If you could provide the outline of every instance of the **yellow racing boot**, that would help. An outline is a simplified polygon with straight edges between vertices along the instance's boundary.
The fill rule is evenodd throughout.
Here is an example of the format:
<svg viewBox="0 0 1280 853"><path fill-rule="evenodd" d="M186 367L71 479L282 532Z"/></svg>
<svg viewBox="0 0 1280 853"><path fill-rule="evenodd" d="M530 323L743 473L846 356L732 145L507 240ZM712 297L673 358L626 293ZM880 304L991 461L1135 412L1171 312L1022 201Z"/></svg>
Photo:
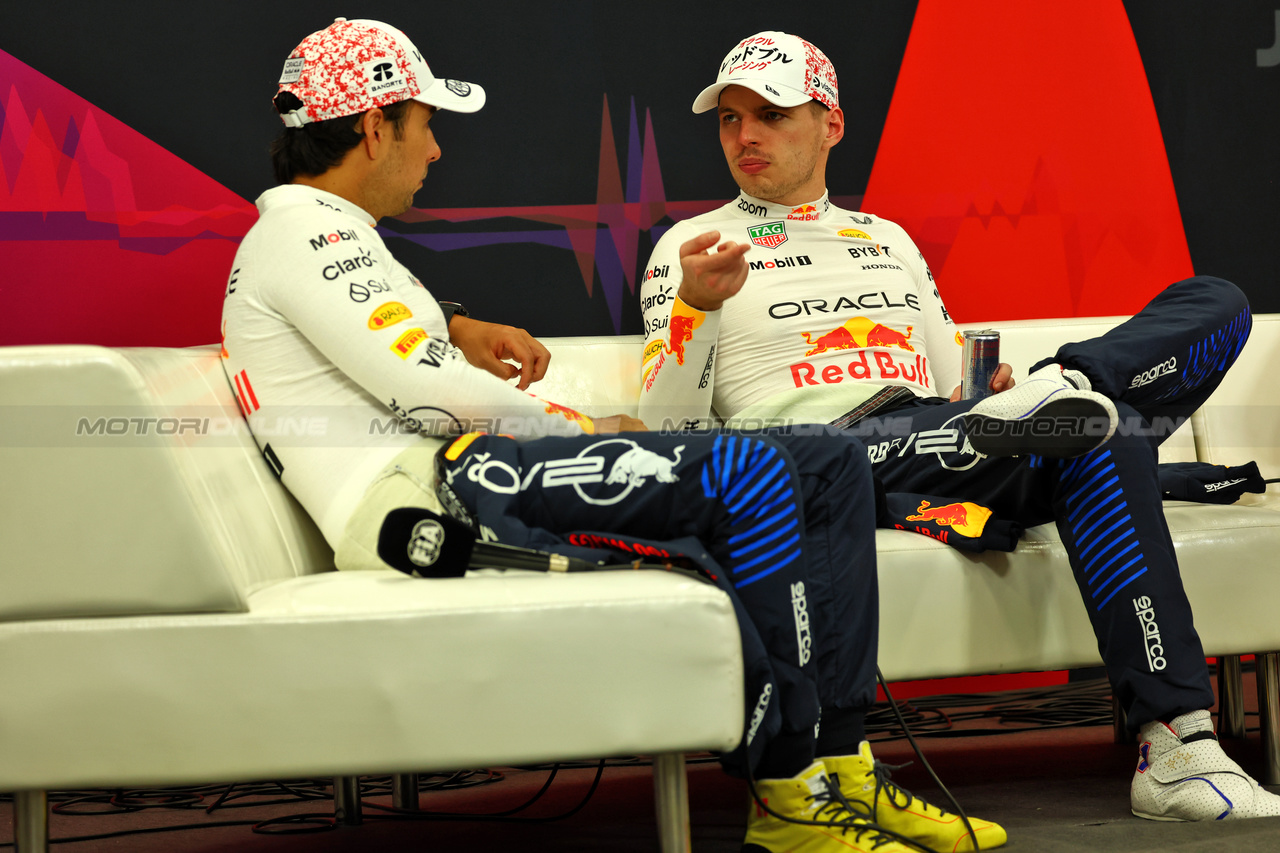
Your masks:
<svg viewBox="0 0 1280 853"><path fill-rule="evenodd" d="M755 792L760 801L753 801L742 853L906 853L915 850L868 826L866 820L850 812L834 783L829 778L822 760L818 760L793 778L756 780Z"/></svg>
<svg viewBox="0 0 1280 853"><path fill-rule="evenodd" d="M822 758L828 773L849 805L871 822L899 834L916 840L937 851L967 851L1000 847L1007 842L1007 835L1004 829L995 823L971 817L969 821L978 844L976 848L960 816L946 811L899 787L890 780L890 768L874 759L868 742L863 740L856 755Z"/></svg>

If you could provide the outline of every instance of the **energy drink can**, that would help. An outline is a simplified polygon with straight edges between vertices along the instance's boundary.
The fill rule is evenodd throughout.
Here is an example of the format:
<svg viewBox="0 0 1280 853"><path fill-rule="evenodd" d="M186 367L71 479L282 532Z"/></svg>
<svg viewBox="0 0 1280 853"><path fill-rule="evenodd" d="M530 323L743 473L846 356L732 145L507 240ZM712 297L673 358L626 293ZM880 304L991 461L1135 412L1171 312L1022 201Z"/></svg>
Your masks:
<svg viewBox="0 0 1280 853"><path fill-rule="evenodd" d="M962 361L963 366L961 398L965 400L982 398L992 394L990 384L999 364L999 350L1000 336L998 331L989 329L977 331L964 331Z"/></svg>

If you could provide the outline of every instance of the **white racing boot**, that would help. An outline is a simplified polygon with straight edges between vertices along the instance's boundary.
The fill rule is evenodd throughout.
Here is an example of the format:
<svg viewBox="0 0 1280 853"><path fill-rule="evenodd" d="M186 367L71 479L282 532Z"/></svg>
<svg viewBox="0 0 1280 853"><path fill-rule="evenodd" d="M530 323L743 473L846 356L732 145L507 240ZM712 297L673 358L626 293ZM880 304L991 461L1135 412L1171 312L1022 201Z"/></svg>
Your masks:
<svg viewBox="0 0 1280 853"><path fill-rule="evenodd" d="M1090 381L1080 371L1066 370L1056 364L1050 364L1033 373L1012 388L981 400L962 416L967 438L973 448L983 455L1001 457L1034 454L1050 458L1071 458L1089 452L1107 441L1114 433L1118 424L1118 415L1112 399L1091 390Z"/></svg>
<svg viewBox="0 0 1280 853"><path fill-rule="evenodd" d="M1157 721L1143 725L1139 737L1140 760L1131 785L1131 807L1134 815L1152 820L1191 821L1280 816L1280 797L1265 790L1222 751L1212 727L1209 710L1201 710L1179 716L1169 724Z"/></svg>

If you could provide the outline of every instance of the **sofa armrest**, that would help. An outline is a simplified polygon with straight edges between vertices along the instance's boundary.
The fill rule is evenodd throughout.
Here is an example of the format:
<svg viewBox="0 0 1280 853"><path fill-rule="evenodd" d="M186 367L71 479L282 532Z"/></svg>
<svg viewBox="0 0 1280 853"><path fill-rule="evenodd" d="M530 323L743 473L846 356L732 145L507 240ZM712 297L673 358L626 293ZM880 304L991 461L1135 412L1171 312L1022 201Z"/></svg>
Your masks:
<svg viewBox="0 0 1280 853"><path fill-rule="evenodd" d="M218 363L217 348L121 350L84 346L0 348L0 542L0 620L65 617L245 610L253 582L262 575L293 576L305 572L297 563L311 561L310 572L326 566L324 551L314 547L303 559L280 554L305 550L280 533L286 524L303 524L289 515L287 494L262 463L247 432L202 430L195 422L238 424L240 420Z"/></svg>

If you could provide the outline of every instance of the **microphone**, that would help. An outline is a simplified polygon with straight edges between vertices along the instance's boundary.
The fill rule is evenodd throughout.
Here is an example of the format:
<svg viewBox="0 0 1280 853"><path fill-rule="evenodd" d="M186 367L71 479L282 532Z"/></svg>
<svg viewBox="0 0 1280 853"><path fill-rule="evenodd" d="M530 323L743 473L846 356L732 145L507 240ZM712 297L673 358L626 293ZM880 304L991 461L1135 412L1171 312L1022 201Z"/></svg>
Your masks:
<svg viewBox="0 0 1280 853"><path fill-rule="evenodd" d="M472 530L463 522L420 508L402 507L388 513L380 530L377 548L378 555L384 562L402 572L427 578L447 578L462 577L470 568L496 568L541 571L585 571L599 569L598 565L584 560L546 552L495 543L477 541Z"/></svg>

